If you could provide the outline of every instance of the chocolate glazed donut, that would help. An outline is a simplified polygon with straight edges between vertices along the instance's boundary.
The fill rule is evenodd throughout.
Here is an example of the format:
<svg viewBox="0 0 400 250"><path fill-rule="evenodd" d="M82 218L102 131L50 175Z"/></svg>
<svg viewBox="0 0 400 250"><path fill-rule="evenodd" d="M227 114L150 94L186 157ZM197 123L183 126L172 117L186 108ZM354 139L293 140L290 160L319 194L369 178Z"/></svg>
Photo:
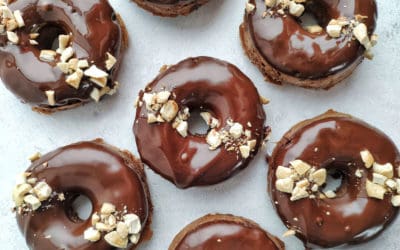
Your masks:
<svg viewBox="0 0 400 250"><path fill-rule="evenodd" d="M0 34L0 76L6 87L24 102L32 105L34 110L45 113L74 108L95 99L97 102L102 95L109 94L118 87L116 81L118 71L123 55L123 50L127 44L126 30L122 21L109 4L107 0L96 0L78 1L66 0L60 1L20 0L14 1L8 6L12 11L17 10L21 11L25 26L17 29L15 32L19 38L19 42L15 44L8 42L6 34ZM101 83L102 89L96 92L99 85L90 80L85 74L75 88L66 83L68 75L56 64L60 57L56 56L55 60L46 61L40 58L41 51L46 50L55 51L59 35L70 35L70 42L74 52L73 59L87 60L90 66L95 66L104 71L108 52L117 60L112 68L107 70L106 81ZM55 98L50 99L47 90Z"/></svg>
<svg viewBox="0 0 400 250"><path fill-rule="evenodd" d="M182 230L174 239L169 248L169 250L249 250L285 250L284 243L277 238L271 235L265 231L256 223L244 218L231 215L214 214L216 215L207 215L193 222Z"/></svg>
<svg viewBox="0 0 400 250"><path fill-rule="evenodd" d="M146 10L149 11L155 15L167 17L175 17L181 15L187 15L196 10L200 7L208 2L210 0L133 0L137 5Z"/></svg>
<svg viewBox="0 0 400 250"><path fill-rule="evenodd" d="M265 133L269 131L264 127L265 115L258 92L252 82L236 67L226 62L208 57L196 57L187 59L165 70L139 94L139 105L136 112L134 127L134 132L138 149L142 160L156 172L175 184L180 188L215 184L224 180L247 166L251 160L255 156L265 137ZM145 102L145 97L161 91L168 91L172 103L181 111L191 111L207 112L217 124L213 130L211 125L207 135L193 134L186 131L180 131L185 133L179 134L174 128L173 124L165 122L150 122L150 113ZM223 134L231 124L230 121L234 121L237 127L241 127L250 135L249 139L252 143L251 152L243 157L238 154L237 145L228 146L220 144L212 148L207 139L212 132ZM242 141L243 136L237 140Z"/></svg>
<svg viewBox="0 0 400 250"><path fill-rule="evenodd" d="M399 178L398 167L400 163L400 157L399 152L391 139L378 130L361 121L350 116L332 111L330 111L313 119L304 121L294 127L286 133L276 147L269 161L269 172L268 177L269 193L279 216L288 228L295 231L297 236L302 240L307 247L332 247L347 244L355 244L372 239L382 232L397 216L398 210L391 202L392 194L387 190L383 191L382 196L378 199L371 197L367 182L373 185L369 180L375 179L370 162L367 169L360 152L369 150L376 162L381 164L390 163L393 167L390 178ZM309 196L295 201L290 195L277 190L278 168L285 169L295 160L300 160L309 164L318 170L325 168L328 174L336 178L341 177L341 185L335 191L336 195L330 197L321 195L323 184L313 197ZM379 166L374 164L373 170Z"/></svg>
<svg viewBox="0 0 400 250"><path fill-rule="evenodd" d="M249 2L255 6L255 10L245 14L243 23L240 27L240 32L242 44L251 61L256 65L269 81L277 84L288 83L307 88L321 88L328 89L349 76L363 60L365 49L351 34L343 34L336 38L329 37L326 28L331 19L346 18L353 21L359 15L367 17L363 20L367 27L368 35L372 35L376 25L377 11L376 2L372 0L332 0L308 1L304 4L306 13L310 13L315 16L322 30L316 33L311 33L302 27L300 19L288 13L284 15L278 14L269 14L264 0L250 0Z"/></svg>
<svg viewBox="0 0 400 250"><path fill-rule="evenodd" d="M142 164L127 151L120 151L99 139L94 141L78 143L63 147L45 155L34 162L27 171L40 181L45 181L52 189L54 193L63 194L64 199L60 200L53 197L46 201L42 202L42 206L38 210L17 214L17 219L21 232L25 235L28 246L32 249L115 249L103 239L93 242L84 239L84 231L91 226L91 219L81 220L72 209L72 203L80 194L88 197L92 203L93 211L99 211L103 203L113 203L118 211L126 210L127 213L134 213L139 217L143 226L142 239L149 238L152 207L150 197ZM129 247L134 247L130 243Z"/></svg>

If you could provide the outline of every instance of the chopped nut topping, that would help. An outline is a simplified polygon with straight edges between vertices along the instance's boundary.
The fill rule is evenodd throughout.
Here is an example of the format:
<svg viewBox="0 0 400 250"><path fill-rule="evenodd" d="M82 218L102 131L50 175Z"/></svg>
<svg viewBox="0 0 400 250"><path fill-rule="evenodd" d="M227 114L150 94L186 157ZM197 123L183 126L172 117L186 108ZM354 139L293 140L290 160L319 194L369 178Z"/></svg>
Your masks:
<svg viewBox="0 0 400 250"><path fill-rule="evenodd" d="M179 134L183 137L187 137L188 133L187 134L188 130L188 122L184 121L181 121L177 127L176 129Z"/></svg>
<svg viewBox="0 0 400 250"><path fill-rule="evenodd" d="M48 62L53 62L55 59L56 55L57 55L55 51L49 50L41 50L39 56L40 60Z"/></svg>
<svg viewBox="0 0 400 250"><path fill-rule="evenodd" d="M212 129L207 135L206 140L209 145L210 145L210 150L214 150L219 147L222 143L221 136L221 134L214 129Z"/></svg>
<svg viewBox="0 0 400 250"><path fill-rule="evenodd" d="M332 199L336 197L336 193L334 191L330 190L325 192L324 191L325 196L330 199Z"/></svg>
<svg viewBox="0 0 400 250"><path fill-rule="evenodd" d="M248 13L252 13L255 9L255 5L252 4L248 2L246 4L246 12Z"/></svg>
<svg viewBox="0 0 400 250"><path fill-rule="evenodd" d="M105 63L106 64L106 68L107 70L111 70L113 68L117 61L117 59L112 55L108 52L107 53L107 59Z"/></svg>
<svg viewBox="0 0 400 250"><path fill-rule="evenodd" d="M357 169L355 173L355 175L357 178L361 178L362 176L363 170Z"/></svg>
<svg viewBox="0 0 400 250"><path fill-rule="evenodd" d="M291 1L289 4L289 13L294 16L297 17L299 17L304 13L305 9L304 5L300 4L295 3L297 2Z"/></svg>
<svg viewBox="0 0 400 250"><path fill-rule="evenodd" d="M286 178L282 179L278 179L275 184L275 186L278 191L291 194L293 190L294 186L294 181L290 178Z"/></svg>
<svg viewBox="0 0 400 250"><path fill-rule="evenodd" d="M321 26L317 25L309 25L311 26L306 26L305 29L306 30L311 33L316 34L323 32L323 28Z"/></svg>
<svg viewBox="0 0 400 250"><path fill-rule="evenodd" d="M375 161L372 155L369 150L363 150L365 151L361 151L360 153L362 160L364 163L366 168L371 168L373 164Z"/></svg>
<svg viewBox="0 0 400 250"><path fill-rule="evenodd" d="M260 100L261 104L266 105L270 103L270 100L262 96L260 96Z"/></svg>
<svg viewBox="0 0 400 250"><path fill-rule="evenodd" d="M304 175L307 171L311 169L311 167L310 165L306 163L301 160L296 160L289 163L293 166L293 167L296 172L300 175Z"/></svg>
<svg viewBox="0 0 400 250"><path fill-rule="evenodd" d="M75 89L79 89L80 85L83 75L83 71L79 69L72 74L68 76L67 75L66 82L67 84L75 88Z"/></svg>
<svg viewBox="0 0 400 250"><path fill-rule="evenodd" d="M327 176L327 172L326 169L322 168L314 172L310 175L310 180L317 184L319 186L323 186L321 185L325 184Z"/></svg>
<svg viewBox="0 0 400 250"><path fill-rule="evenodd" d="M229 133L234 137L232 138L236 139L240 138L243 132L243 126L239 123L234 123L231 127L229 131Z"/></svg>
<svg viewBox="0 0 400 250"><path fill-rule="evenodd" d="M11 31L7 31L7 37L10 42L14 44L18 44L19 42L19 38L16 33L15 33Z"/></svg>
<svg viewBox="0 0 400 250"><path fill-rule="evenodd" d="M61 34L61 36L60 34L58 38L59 40L59 48L57 49L57 53L62 54L67 47L68 47L71 37L70 35L65 35Z"/></svg>
<svg viewBox="0 0 400 250"><path fill-rule="evenodd" d="M32 163L33 162L41 158L42 156L40 152L37 152L35 153L29 157L29 159Z"/></svg>
<svg viewBox="0 0 400 250"><path fill-rule="evenodd" d="M96 88L93 88L92 93L91 91L90 96L95 102L99 102L101 97L100 92L100 90Z"/></svg>
<svg viewBox="0 0 400 250"><path fill-rule="evenodd" d="M372 182L376 184L378 184L382 186L384 186L387 179L387 177L380 174L374 173L373 174L373 180Z"/></svg>
<svg viewBox="0 0 400 250"><path fill-rule="evenodd" d="M101 233L97 230L92 227L89 228L84 231L84 239L92 242L96 242L100 240L101 236Z"/></svg>
<svg viewBox="0 0 400 250"><path fill-rule="evenodd" d="M178 104L174 101L173 100L169 100L163 105L160 111L160 113L164 120L168 121L166 122L171 122L176 116L179 110Z"/></svg>
<svg viewBox="0 0 400 250"><path fill-rule="evenodd" d="M287 231L283 234L283 238L284 237L294 236L296 233L296 231L291 229Z"/></svg>
<svg viewBox="0 0 400 250"><path fill-rule="evenodd" d="M51 196L52 190L51 188L46 182L42 181L38 183L37 183L33 189L34 192L39 200L39 201L43 201L48 199Z"/></svg>
<svg viewBox="0 0 400 250"><path fill-rule="evenodd" d="M393 178L393 173L394 175L393 169L393 165L391 163L387 163L383 165L379 164L375 162L373 165L373 171L376 173L378 173L387 177L388 178Z"/></svg>
<svg viewBox="0 0 400 250"><path fill-rule="evenodd" d="M48 99L48 102L50 106L54 106L56 105L55 96L55 91L51 90L47 91L45 93Z"/></svg>
<svg viewBox="0 0 400 250"><path fill-rule="evenodd" d="M65 62L69 60L74 54L75 52L73 48L71 47L66 48L61 54L61 57L60 58L61 62Z"/></svg>
<svg viewBox="0 0 400 250"><path fill-rule="evenodd" d="M100 69L95 65L92 65L91 67L84 71L84 75L93 78L99 78L108 77L108 73L107 73Z"/></svg>
<svg viewBox="0 0 400 250"><path fill-rule="evenodd" d="M392 196L391 201L392 205L395 207L400 207L400 195L394 195L396 196Z"/></svg>
<svg viewBox="0 0 400 250"><path fill-rule="evenodd" d="M384 199L384 196L387 191L385 188L380 185L374 183L368 180L367 179L366 185L366 189L368 196L374 198L382 200Z"/></svg>
<svg viewBox="0 0 400 250"><path fill-rule="evenodd" d="M275 174L278 179L283 179L291 177L291 176L293 173L292 169L281 166L278 166L278 167Z"/></svg>

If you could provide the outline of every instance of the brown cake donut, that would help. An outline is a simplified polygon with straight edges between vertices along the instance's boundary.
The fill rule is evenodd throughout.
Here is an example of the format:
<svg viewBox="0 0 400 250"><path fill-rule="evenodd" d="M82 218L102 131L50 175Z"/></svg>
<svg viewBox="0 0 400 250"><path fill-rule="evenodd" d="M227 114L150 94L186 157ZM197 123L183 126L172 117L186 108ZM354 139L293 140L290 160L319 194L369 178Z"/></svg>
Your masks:
<svg viewBox="0 0 400 250"><path fill-rule="evenodd" d="M399 174L400 157L399 152L392 140L380 131L363 122L348 115L331 111L315 118L301 122L284 135L277 145L269 161L269 171L268 178L270 195L277 212L286 226L302 240L307 247L332 247L347 244L354 244L370 240L382 232L397 216L400 203L400 183ZM331 186L329 176L337 179L341 178L341 185L335 189Z"/></svg>
<svg viewBox="0 0 400 250"><path fill-rule="evenodd" d="M259 95L253 83L237 68L231 64L220 60L208 57L197 57L187 59L165 70L139 94L138 103L134 125L134 132L138 149L142 160L153 170L181 188L214 184L223 181L240 170L246 167L258 151L268 131L264 126L265 120L265 115ZM209 129L206 134L191 134L188 128L190 113L199 112L207 124Z"/></svg>
<svg viewBox="0 0 400 250"><path fill-rule="evenodd" d="M151 236L150 228L152 209L149 192L142 163L127 151L122 151L104 143L100 138L94 141L81 142L63 147L47 154L42 157L38 156L32 159L32 164L23 175L19 176L16 187L13 192L13 198L16 205L17 221L20 229L23 234L30 249L97 249L110 249L122 248L135 249L140 242L147 239ZM72 207L73 203L80 194L88 197L92 204L92 216L86 220L80 219Z"/></svg>
<svg viewBox="0 0 400 250"><path fill-rule="evenodd" d="M198 219L187 226L177 235L175 237L168 250L281 250L285 249L284 243L264 230L256 223L246 218L230 215L216 214L212 215L210 214Z"/></svg>
<svg viewBox="0 0 400 250"><path fill-rule="evenodd" d="M146 10L154 14L155 15L167 17L175 17L181 15L187 15L196 10L200 7L208 2L210 0L133 0L137 5Z"/></svg>
<svg viewBox="0 0 400 250"><path fill-rule="evenodd" d="M366 54L368 58L372 57L371 49L376 43L377 36L373 34L376 25L377 9L375 0L339 0L335 1L327 0L307 0L302 3L294 0L279 1L273 0L249 0L244 17L244 21L240 27L240 34L243 47L250 60L255 64L264 75L268 81L278 84L287 83L307 88L328 89L349 76L361 62ZM319 21L317 25L302 26L302 17L305 13L313 15Z"/></svg>
<svg viewBox="0 0 400 250"><path fill-rule="evenodd" d="M124 49L127 44L126 30L122 21L106 0L70 1L60 1L16 0L7 6L3 6L3 17L6 12L7 19L0 17L0 35L0 77L7 88L24 102L32 105L34 110L43 113L49 113L73 108L93 100L97 102L105 95L113 95L119 86L116 80Z"/></svg>

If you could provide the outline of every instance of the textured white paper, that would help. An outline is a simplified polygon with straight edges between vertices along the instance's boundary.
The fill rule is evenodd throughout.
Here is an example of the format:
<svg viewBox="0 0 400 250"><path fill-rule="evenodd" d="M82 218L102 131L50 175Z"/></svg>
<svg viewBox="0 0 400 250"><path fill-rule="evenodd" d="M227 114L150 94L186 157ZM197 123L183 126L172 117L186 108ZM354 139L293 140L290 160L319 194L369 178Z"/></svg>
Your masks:
<svg viewBox="0 0 400 250"><path fill-rule="evenodd" d="M21 103L0 84L0 150L1 154L0 195L0 243L3 249L20 250L27 249L24 239L18 230L14 216L11 212L11 192L16 175L24 171L29 165L27 157L37 151L44 153L70 143L102 137L108 142L122 148L128 149L138 155L132 131L135 98L139 90L155 77L163 64L173 64L190 56L206 55L221 58L235 64L254 81L261 94L271 99L271 104L266 107L268 125L273 127L272 141L267 150L260 153L247 169L224 183L209 187L180 190L148 169L147 173L154 206L154 214L152 226L154 233L153 238L138 249L147 250L165 250L173 238L186 224L208 213L230 213L253 219L274 235L280 236L287 230L274 211L266 191L266 180L267 166L264 159L267 152L271 152L276 141L294 124L304 119L316 116L331 108L354 115L376 126L388 134L400 147L400 103L399 99L400 87L400 12L397 2L388 0L377 1L379 6L378 33L380 37L379 44L374 50L376 57L372 62L366 60L347 81L328 91L312 91L289 86L277 86L265 83L262 76L243 53L238 36L238 27L242 20L245 0L214 0L190 16L173 19L154 17L127 0L111 0L112 4L122 16L127 25L130 39L130 47L126 54L119 79L122 84L119 94L98 104L90 104L77 109L48 116L39 115L31 111L29 106ZM370 242L350 249L399 249L398 234L400 230L399 218L381 236ZM284 238L287 249L303 249L301 242L294 237Z"/></svg>

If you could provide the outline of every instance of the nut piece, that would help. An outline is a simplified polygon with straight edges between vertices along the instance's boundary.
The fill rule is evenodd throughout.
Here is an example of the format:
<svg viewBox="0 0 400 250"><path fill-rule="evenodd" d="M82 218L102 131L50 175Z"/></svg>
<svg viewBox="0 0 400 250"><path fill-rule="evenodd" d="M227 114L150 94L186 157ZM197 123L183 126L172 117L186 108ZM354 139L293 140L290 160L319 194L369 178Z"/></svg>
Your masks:
<svg viewBox="0 0 400 250"><path fill-rule="evenodd" d="M179 134L183 137L186 138L188 134L188 122L184 121L181 121L177 127L176 129Z"/></svg>
<svg viewBox="0 0 400 250"><path fill-rule="evenodd" d="M107 53L107 59L105 63L106 64L106 68L107 70L111 70L113 68L117 61L117 59L112 55L108 52Z"/></svg>
<svg viewBox="0 0 400 250"><path fill-rule="evenodd" d="M370 41L369 40L367 29L367 26L363 23L359 23L353 30L353 34L356 38L367 50L370 49L371 49L372 45Z"/></svg>
<svg viewBox="0 0 400 250"><path fill-rule="evenodd" d="M55 59L56 55L57 55L55 51L51 50L41 50L39 56L40 60L47 62L53 62Z"/></svg>
<svg viewBox="0 0 400 250"><path fill-rule="evenodd" d="M135 214L127 214L123 216L124 222L128 227L129 233L130 234L138 234L141 230L141 222L139 217Z"/></svg>
<svg viewBox="0 0 400 250"><path fill-rule="evenodd" d="M93 78L106 78L108 77L108 73L107 73L102 70L98 68L94 65L93 64L90 68L84 71L84 75Z"/></svg>
<svg viewBox="0 0 400 250"><path fill-rule="evenodd" d="M387 179L387 177L380 174L374 173L373 174L373 183L383 186L384 186Z"/></svg>
<svg viewBox="0 0 400 250"><path fill-rule="evenodd" d="M330 190L325 192L324 191L325 196L330 199L332 199L336 197L336 193L334 191Z"/></svg>
<svg viewBox="0 0 400 250"><path fill-rule="evenodd" d="M128 239L126 238L122 238L116 231L112 231L104 236L105 241L112 246L118 248L126 248L128 244Z"/></svg>
<svg viewBox="0 0 400 250"><path fill-rule="evenodd" d="M286 178L282 179L278 179L275 184L276 189L281 192L288 193L292 193L294 186L294 181L290 178Z"/></svg>
<svg viewBox="0 0 400 250"><path fill-rule="evenodd" d="M136 244L139 242L140 238L140 234L135 234L131 235L129 239L131 243Z"/></svg>
<svg viewBox="0 0 400 250"><path fill-rule="evenodd" d="M311 33L313 34L317 34L322 32L323 30L324 29L320 26L318 25L309 25L311 26L306 26L305 29L306 30Z"/></svg>
<svg viewBox="0 0 400 250"><path fill-rule="evenodd" d="M45 182L41 181L42 182L37 183L33 189L34 192L39 200L42 201L47 200L50 196L52 192L52 190L50 186Z"/></svg>
<svg viewBox="0 0 400 250"><path fill-rule="evenodd" d="M246 8L245 6L246 10L247 13L252 13L255 9L255 5L252 4L248 2L246 4Z"/></svg>
<svg viewBox="0 0 400 250"><path fill-rule="evenodd" d="M75 52L73 48L71 47L69 47L65 49L62 53L60 59L63 62L65 62L72 57Z"/></svg>
<svg viewBox="0 0 400 250"><path fill-rule="evenodd" d="M129 229L127 225L123 222L118 222L116 228L117 233L123 238L127 238L129 233Z"/></svg>
<svg viewBox="0 0 400 250"><path fill-rule="evenodd" d="M156 102L160 104L164 104L168 101L170 96L171 96L171 92L167 91L161 91L156 94Z"/></svg>
<svg viewBox="0 0 400 250"><path fill-rule="evenodd" d="M92 242L96 242L100 240L101 236L100 232L92 227L89 228L84 231L84 239Z"/></svg>
<svg viewBox="0 0 400 250"><path fill-rule="evenodd" d="M305 8L302 4L298 4L293 1L292 0L289 4L289 13L294 16L299 17L304 13Z"/></svg>
<svg viewBox="0 0 400 250"><path fill-rule="evenodd" d="M294 201L299 200L305 198L307 198L309 195L305 187L299 187L296 185L297 186L293 189L292 196L290 198L291 201Z"/></svg>
<svg viewBox="0 0 400 250"><path fill-rule="evenodd" d="M375 162L373 165L373 171L376 173L378 173L387 177L388 178L393 178L393 173L394 175L393 169L393 165L391 163L387 163L383 165L379 164Z"/></svg>
<svg viewBox="0 0 400 250"><path fill-rule="evenodd" d="M34 211L38 209L41 205L41 203L38 198L37 198L33 195L28 195L24 197L24 202L29 205L30 205L32 210Z"/></svg>
<svg viewBox="0 0 400 250"><path fill-rule="evenodd" d="M304 175L307 171L311 169L311 166L305 162L304 162L301 160L295 160L291 162L290 163L293 167L296 172L300 175Z"/></svg>
<svg viewBox="0 0 400 250"><path fill-rule="evenodd" d="M162 118L168 122L171 122L176 116L179 110L178 104L173 100L169 100L163 105L160 111Z"/></svg>
<svg viewBox="0 0 400 250"><path fill-rule="evenodd" d="M239 147L239 150L241 154L242 158L246 159L250 156L250 152L251 150L249 146L247 145L243 145Z"/></svg>
<svg viewBox="0 0 400 250"><path fill-rule="evenodd" d="M75 88L75 89L79 89L80 84L83 76L83 71L79 69L77 69L73 74L69 75L66 79L66 83L71 86Z"/></svg>
<svg viewBox="0 0 400 250"><path fill-rule="evenodd" d="M392 197L391 201L392 205L396 207L400 207L400 195L396 195Z"/></svg>
<svg viewBox="0 0 400 250"><path fill-rule="evenodd" d="M271 8L275 6L277 4L277 0L265 0L265 4L266 6Z"/></svg>
<svg viewBox="0 0 400 250"><path fill-rule="evenodd" d="M102 207L101 208L100 213L105 215L109 215L115 212L116 211L116 207L113 204L109 203L103 203Z"/></svg>
<svg viewBox="0 0 400 250"><path fill-rule="evenodd" d="M17 23L19 28L24 27L25 25L22 15L20 10L17 10L13 12L14 16L14 17Z"/></svg>
<svg viewBox="0 0 400 250"><path fill-rule="evenodd" d="M293 173L292 169L286 167L280 166L278 166L278 167L275 174L278 179L282 179L289 178Z"/></svg>
<svg viewBox="0 0 400 250"><path fill-rule="evenodd" d="M48 99L48 102L50 106L54 106L56 105L55 96L55 91L51 90L47 91L45 93Z"/></svg>
<svg viewBox="0 0 400 250"><path fill-rule="evenodd" d="M392 180L393 179L388 179L385 183L387 187L388 187L393 190L397 190L397 185L396 181Z"/></svg>
<svg viewBox="0 0 400 250"><path fill-rule="evenodd" d="M380 185L374 183L368 180L366 182L366 189L368 196L374 198L382 200L384 199L384 196L386 192L386 189Z"/></svg>
<svg viewBox="0 0 400 250"><path fill-rule="evenodd" d="M327 176L327 172L325 168L323 168L313 172L310 176L310 181L312 181L316 183L319 186L323 185L326 181Z"/></svg>
<svg viewBox="0 0 400 250"><path fill-rule="evenodd" d="M19 38L16 33L15 33L11 31L7 31L7 38L10 42L14 44L18 44L19 42Z"/></svg>
<svg viewBox="0 0 400 250"><path fill-rule="evenodd" d="M328 24L326 28L326 30L329 36L333 38L337 38L341 36L342 26L337 24Z"/></svg>
<svg viewBox="0 0 400 250"><path fill-rule="evenodd" d="M213 129L207 134L206 141L210 146L209 149L212 150L214 150L220 146L222 142L220 133L218 132L214 129Z"/></svg>
<svg viewBox="0 0 400 250"><path fill-rule="evenodd" d="M364 162L366 168L368 168L368 169L372 167L373 163L375 162L374 158L370 152L369 150L364 150L360 152L361 157L363 162Z"/></svg>
<svg viewBox="0 0 400 250"><path fill-rule="evenodd" d="M231 127L229 131L229 133L234 137L232 138L236 139L240 138L243 132L243 126L239 123L234 123Z"/></svg>

